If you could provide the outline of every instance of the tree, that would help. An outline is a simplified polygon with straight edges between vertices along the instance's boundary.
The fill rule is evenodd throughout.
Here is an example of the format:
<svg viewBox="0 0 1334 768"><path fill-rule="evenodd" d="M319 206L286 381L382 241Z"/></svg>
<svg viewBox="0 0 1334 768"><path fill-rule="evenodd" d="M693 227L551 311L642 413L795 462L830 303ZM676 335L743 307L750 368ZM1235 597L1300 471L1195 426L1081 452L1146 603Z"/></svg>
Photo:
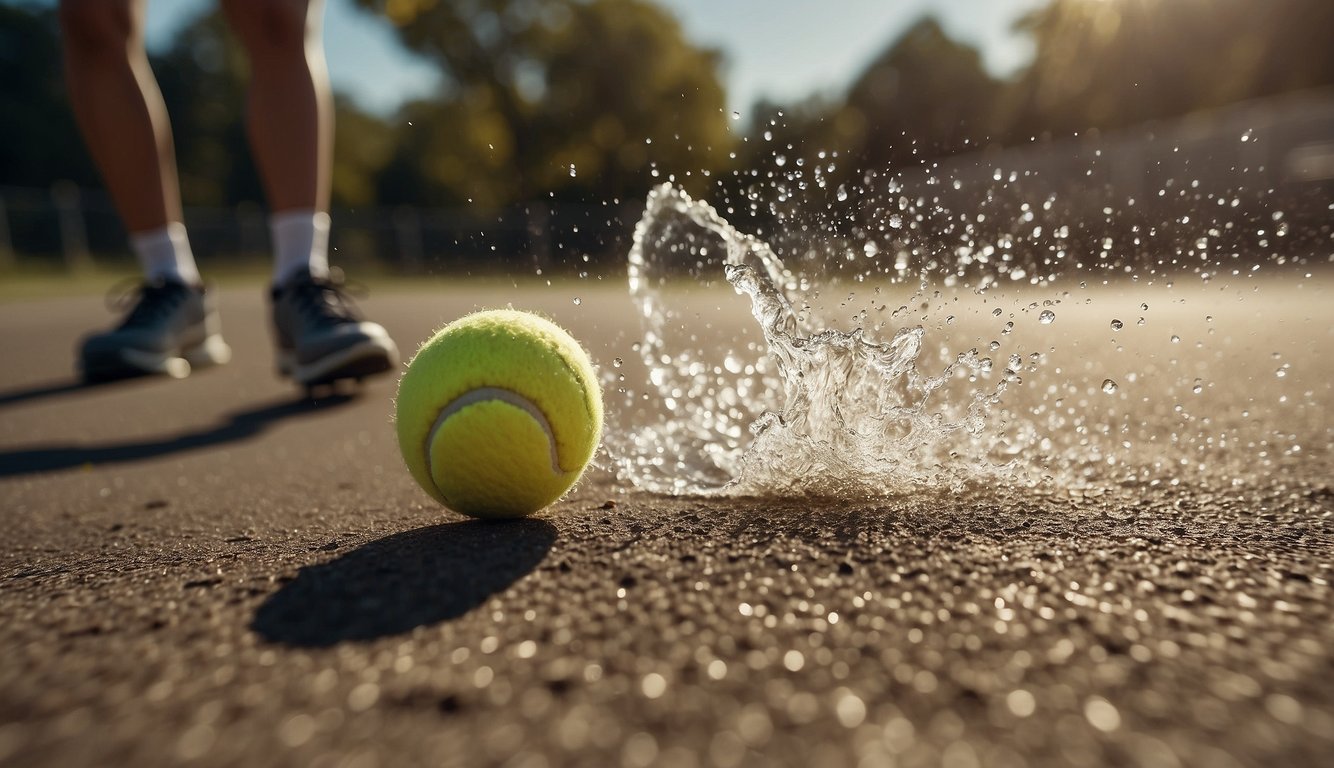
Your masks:
<svg viewBox="0 0 1334 768"><path fill-rule="evenodd" d="M1035 57L1013 93L1011 122L1015 138L1045 132L1065 134L1090 128L1114 128L1299 89L1334 85L1334 46L1330 45L1329 29L1334 29L1334 4L1326 0L1275 0L1260 5L1246 0L1056 0L1023 18L1017 27L1034 38Z"/></svg>
<svg viewBox="0 0 1334 768"><path fill-rule="evenodd" d="M183 197L188 205L223 205L263 201L262 187L248 146L244 124L245 96L249 68L244 50L230 30L220 10L200 15L180 31L169 50L151 60L171 118ZM332 195L334 205L364 205L374 201L375 177L389 160L392 131L383 121L358 109L352 101L340 96L335 101L335 137Z"/></svg>
<svg viewBox="0 0 1334 768"><path fill-rule="evenodd" d="M0 90L0 178L0 184L19 186L46 186L57 180L69 180L84 186L97 185L99 179L87 153L77 149L83 145L65 94L58 26L53 11L43 9L0 5L0 81L5 84Z"/></svg>
<svg viewBox="0 0 1334 768"><path fill-rule="evenodd" d="M150 59L170 116L183 201L188 205L215 206L262 200L262 188L249 152L244 129L245 87L248 70L244 51L232 35L220 10L198 16L178 33L168 50Z"/></svg>
<svg viewBox="0 0 1334 768"><path fill-rule="evenodd" d="M744 167L760 167L770 159L763 156L791 148L808 159L823 150L844 156L832 176L838 182L852 182L868 170L880 171L921 162L978 146L990 140L994 124L994 111L1004 85L987 75L976 49L950 38L935 19L923 18L894 40L855 78L843 99L814 98L792 106L760 104L756 111L762 118L751 128Z"/></svg>
<svg viewBox="0 0 1334 768"><path fill-rule="evenodd" d="M716 168L724 162L731 142L716 53L688 46L677 21L645 0L459 0L453 3L410 0L358 0L364 7L383 12L395 23L403 43L440 65L447 83L439 99L409 106L399 127L402 142L388 178L411 189L409 159L416 159L423 177L414 186L434 188L431 198L462 197L489 204L526 201L551 193L560 198L639 196L652 182L654 166L662 176Z"/></svg>
<svg viewBox="0 0 1334 768"><path fill-rule="evenodd" d="M992 115L1001 85L986 73L977 50L948 36L935 19L927 17L914 24L859 76L848 93L847 106L861 115L866 127L858 154L871 167L883 169L950 154L987 142L992 130Z"/></svg>
<svg viewBox="0 0 1334 768"><path fill-rule="evenodd" d="M262 200L262 191L245 136L243 115L248 67L243 51L218 10L199 16L184 27L168 50L150 59L171 119L183 197L187 205L228 205ZM66 179L84 187L98 187L102 183L83 144L64 88L60 35L55 13L48 9L0 4L0 78L5 84L0 97L0 185L42 187ZM377 175L389 160L394 133L381 119L362 111L344 97L336 100L336 118L333 198L336 205L360 205L373 202Z"/></svg>
<svg viewBox="0 0 1334 768"><path fill-rule="evenodd" d="M396 136L395 128L379 117L365 112L349 99L341 95L335 95L335 122L331 197L336 206L362 206L378 204L377 191L379 177L389 163L394 151Z"/></svg>

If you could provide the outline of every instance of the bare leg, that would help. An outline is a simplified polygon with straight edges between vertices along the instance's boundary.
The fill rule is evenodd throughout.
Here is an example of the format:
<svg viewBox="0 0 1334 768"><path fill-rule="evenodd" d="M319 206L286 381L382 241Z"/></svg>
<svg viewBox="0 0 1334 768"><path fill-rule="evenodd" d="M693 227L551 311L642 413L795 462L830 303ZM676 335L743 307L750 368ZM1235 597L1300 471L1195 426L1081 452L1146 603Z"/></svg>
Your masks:
<svg viewBox="0 0 1334 768"><path fill-rule="evenodd" d="M163 101L145 54L143 39L145 0L61 0L60 20L64 38L64 54L69 93L82 134L129 233L149 232L183 220L170 126Z"/></svg>
<svg viewBox="0 0 1334 768"><path fill-rule="evenodd" d="M247 120L248 135L272 211L309 210L326 213L329 203L333 132L332 98L322 44L323 0L224 0L223 6L229 20L249 54L252 71Z"/></svg>
<svg viewBox="0 0 1334 768"><path fill-rule="evenodd" d="M359 317L345 300L337 282L328 275L327 252L333 129L332 101L321 39L324 0L223 0L224 10L248 52L252 70L247 121L249 137L272 213L270 220L275 252L272 306L279 371L308 388L394 371L398 358L397 347L382 327Z"/></svg>

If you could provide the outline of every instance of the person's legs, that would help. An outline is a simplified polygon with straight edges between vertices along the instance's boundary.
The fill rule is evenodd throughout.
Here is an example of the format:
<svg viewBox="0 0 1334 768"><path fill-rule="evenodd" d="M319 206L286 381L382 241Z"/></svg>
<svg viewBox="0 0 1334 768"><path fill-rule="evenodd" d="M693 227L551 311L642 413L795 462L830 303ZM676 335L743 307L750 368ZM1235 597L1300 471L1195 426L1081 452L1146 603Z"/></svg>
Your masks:
<svg viewBox="0 0 1334 768"><path fill-rule="evenodd" d="M143 46L145 0L61 0L59 15L64 39L64 58L69 96L86 143L114 201L148 279L169 278L195 285L200 280L183 226L171 132L166 111Z"/></svg>
<svg viewBox="0 0 1334 768"><path fill-rule="evenodd" d="M397 362L397 347L380 325L359 319L329 271L327 253L333 129L332 100L321 41L324 0L223 0L224 11L247 51L252 71L247 120L248 134L272 213L270 221L275 249L272 301L280 372L308 386L389 371Z"/></svg>
<svg viewBox="0 0 1334 768"><path fill-rule="evenodd" d="M183 376L194 366L226 362L231 353L220 336L216 312L203 288L185 235L169 122L143 47L145 0L61 0L60 14L69 97L91 155L99 168L125 226L145 274L145 282L122 323L112 331L91 335L82 342L78 364L85 378L94 380L152 373Z"/></svg>
<svg viewBox="0 0 1334 768"><path fill-rule="evenodd" d="M222 7L248 53L252 72L247 108L247 132L272 213L271 224L275 250L274 283L281 284L305 269L319 277L327 275L328 208L331 171L333 130L332 99L322 44L323 0L224 0Z"/></svg>

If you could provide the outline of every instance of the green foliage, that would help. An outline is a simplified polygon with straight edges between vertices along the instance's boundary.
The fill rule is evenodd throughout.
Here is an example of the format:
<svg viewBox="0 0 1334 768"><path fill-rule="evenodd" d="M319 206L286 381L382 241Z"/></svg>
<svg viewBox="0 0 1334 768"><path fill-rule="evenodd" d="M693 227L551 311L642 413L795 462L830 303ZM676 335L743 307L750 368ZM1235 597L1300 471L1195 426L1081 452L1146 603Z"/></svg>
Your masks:
<svg viewBox="0 0 1334 768"><path fill-rule="evenodd" d="M750 183L781 154L813 156L819 149L838 151L838 161L824 164L835 183L869 170L917 164L989 143L1021 143L1036 135L1116 128L1287 91L1334 85L1334 1L1307 0L1053 0L1024 19L1018 29L1034 39L1033 65L1006 82L988 76L975 49L952 38L931 18L923 18L886 46L842 95L824 94L794 105L761 104L747 142L735 143L718 74L719 54L689 45L675 19L648 0L357 0L392 21L404 46L438 65L446 80L439 96L406 105L389 121L363 112L347 99L338 98L333 192L336 206L471 204L488 210L539 199L602 201L639 198L650 185L671 175L696 187L730 167L742 170L729 184ZM173 121L184 198L189 205L219 205L263 199L244 136L245 57L218 12L195 19L153 64ZM0 185L45 186L60 178L96 186L97 176L82 146L64 94L57 25L49 9L0 2Z"/></svg>
<svg viewBox="0 0 1334 768"><path fill-rule="evenodd" d="M167 51L151 61L171 118L183 199L187 205L220 205L233 202L262 200L262 190L247 148L243 117L245 106L245 80L248 68L243 50L231 34L221 13L216 11L201 16L184 28Z"/></svg>
<svg viewBox="0 0 1334 768"><path fill-rule="evenodd" d="M553 0L541 3L524 0L465 0L458 2L359 0L363 6L383 12L394 22L405 45L439 64L449 83L439 99L408 105L398 127L400 140L386 178L395 190L433 201L468 199L484 207L552 195L559 200L640 195L653 181L653 163L662 175L712 169L724 161L731 144L723 90L717 76L718 54L687 45L676 20L644 0Z"/></svg>
<svg viewBox="0 0 1334 768"><path fill-rule="evenodd" d="M392 157L395 146L395 131L384 120L360 110L352 101L338 95L335 100L335 127L332 181L332 198L337 206L361 206L378 204L378 180Z"/></svg>
<svg viewBox="0 0 1334 768"><path fill-rule="evenodd" d="M985 141L991 132L994 110L1002 85L987 74L976 49L951 39L934 19L925 18L917 22L867 68L849 90L845 108L855 113L864 127L860 143L853 148L857 157L869 167L887 167L960 151L979 141Z"/></svg>
<svg viewBox="0 0 1334 768"><path fill-rule="evenodd" d="M1066 135L1092 128L1113 129L1296 90L1334 86L1334 50L1328 30L1334 29L1334 3L1327 0L1276 0L1259 5L1250 0L1053 0L1020 21L1016 30L1033 37L1035 61L1008 83L986 73L975 49L950 38L935 20L925 17L893 41L855 80L843 100L810 101L784 108L781 120L760 119L753 133L773 133L771 144L751 135L745 167L762 167L777 146L808 155L819 149L836 150L855 161L842 163L837 176L845 180L865 170L909 166L988 144L1018 144L1038 135ZM778 105L761 105L764 114L777 114Z"/></svg>
<svg viewBox="0 0 1334 768"><path fill-rule="evenodd" d="M1002 101L1005 85L986 73L977 50L950 38L935 20L927 16L916 22L875 57L852 83L844 99L817 97L787 108L761 102L754 111L757 119L740 157L740 183L749 185L746 196L755 200L763 196L753 169L770 169L781 157L783 165L805 161L816 169L813 175L832 198L840 187L857 181L869 170L902 167L978 146L989 138L996 126L996 108ZM736 194L735 181L728 182L728 194Z"/></svg>
<svg viewBox="0 0 1334 768"><path fill-rule="evenodd" d="M1055 0L1022 20L1018 28L1032 36L1036 49L1035 59L1014 88L1010 110L1011 133L1015 138L1042 133L1062 134L1092 128L1114 128L1301 89L1334 85L1334 51L1330 30L1334 30L1334 4L1326 0L1154 0Z"/></svg>
<svg viewBox="0 0 1334 768"><path fill-rule="evenodd" d="M151 61L172 121L183 198L187 205L224 205L243 201L257 203L263 201L261 184L247 145L244 117L248 65L243 48L231 32L221 11L214 11L201 16L183 29L169 50ZM374 202L377 174L388 163L393 133L383 121L359 110L352 102L340 98L335 101L336 125L332 187L334 205L362 205Z"/></svg>
<svg viewBox="0 0 1334 768"><path fill-rule="evenodd" d="M87 153L81 150L81 140L64 92L62 58L54 12L41 9L0 5L0 153L0 185L47 186L54 180L65 179L84 185L98 184L98 176Z"/></svg>

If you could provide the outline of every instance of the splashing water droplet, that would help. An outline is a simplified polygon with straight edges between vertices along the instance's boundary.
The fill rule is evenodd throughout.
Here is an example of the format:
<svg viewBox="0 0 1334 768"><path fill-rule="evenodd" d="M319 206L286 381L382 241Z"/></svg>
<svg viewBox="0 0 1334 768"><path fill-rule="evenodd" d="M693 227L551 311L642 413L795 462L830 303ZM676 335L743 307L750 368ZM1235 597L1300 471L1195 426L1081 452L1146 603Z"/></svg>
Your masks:
<svg viewBox="0 0 1334 768"><path fill-rule="evenodd" d="M1265 304L1231 307L1231 298L1253 302L1278 296L1267 284L1250 284L1255 268L1289 264L1314 286L1310 259L1284 253L1270 212L1183 175L1164 179L1151 190L1165 201L1105 199L1106 207L1053 193L1044 200L1028 171L984 167L960 183L957 168L939 165L888 176L858 169L849 155L814 155L775 125L771 144L759 124L749 139L768 159L715 185L716 210L667 185L653 190L635 232L629 266L630 296L642 324L620 350L642 358L601 373L609 385L605 467L640 489L672 493L800 495L809 493L891 495L953 484L1081 490L1102 487L1133 494L1192 480L1178 466L1244 483L1322 436L1324 361L1315 359L1326 318L1271 329ZM753 222L760 240L728 222ZM1270 338L1283 357L1264 361ZM1153 333L1144 333L1150 306L1156 307ZM1289 430L1279 417L1308 422ZM1301 234L1294 212L1289 242Z"/></svg>
<svg viewBox="0 0 1334 768"><path fill-rule="evenodd" d="M941 357L943 370L927 370L943 349L924 350L925 328L915 325L868 329L863 318L852 331L806 329L808 301L816 293L784 265L768 244L731 226L715 209L668 183L651 190L630 250L628 276L631 294L643 324L643 342L638 348L648 373L645 388L626 387L623 409L610 408L613 421L606 433L608 455L622 478L645 490L670 493L878 495L919 484L951 486L997 476L1028 477L1016 463L1018 453L1041 437L1029 422L1010 413L1004 425L989 418L1009 386L1020 386L1021 356L1012 355L1004 376L981 383L993 364L974 350ZM699 293L707 303L691 305L680 289L709 291L720 273L734 291L746 297L761 340L730 347L728 340L705 342L686 324L701 317L699 307L720 310L715 293ZM684 274L697 282L682 287ZM895 313L901 324L912 315Z"/></svg>

